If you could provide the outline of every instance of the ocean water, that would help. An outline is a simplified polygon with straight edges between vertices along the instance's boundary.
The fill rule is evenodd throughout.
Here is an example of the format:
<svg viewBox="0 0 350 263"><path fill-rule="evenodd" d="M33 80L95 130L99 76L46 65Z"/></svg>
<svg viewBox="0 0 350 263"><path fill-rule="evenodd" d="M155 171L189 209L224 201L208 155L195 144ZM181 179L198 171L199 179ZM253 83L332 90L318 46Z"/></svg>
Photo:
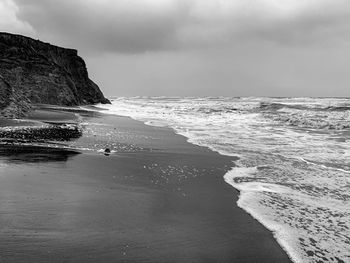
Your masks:
<svg viewBox="0 0 350 263"><path fill-rule="evenodd" d="M180 98L154 97L135 97L133 98L114 98L111 105L99 105L107 113L132 117L149 125L171 127L178 133L187 137L189 142L207 147L224 155L240 157L235 166L222 179L240 191L238 205L269 229L294 262L350 262L350 99L290 98Z"/></svg>

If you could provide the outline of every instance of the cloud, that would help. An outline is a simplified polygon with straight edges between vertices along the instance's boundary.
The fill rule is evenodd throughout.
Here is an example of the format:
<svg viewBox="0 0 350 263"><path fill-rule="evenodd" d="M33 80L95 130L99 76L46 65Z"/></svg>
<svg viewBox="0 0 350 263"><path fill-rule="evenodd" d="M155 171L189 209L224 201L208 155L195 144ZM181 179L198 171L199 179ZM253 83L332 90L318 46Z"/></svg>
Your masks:
<svg viewBox="0 0 350 263"><path fill-rule="evenodd" d="M284 45L307 44L319 44L319 41L328 42L332 42L339 39L349 41L347 32L350 28L350 2L342 0L306 0L302 1L288 0L266 0L244 1L237 1L215 0L209 1L206 5L202 5L200 1L193 0L191 11L188 17L189 21L185 26L179 29L180 34L179 39L187 42L186 44L195 43L198 47L200 43L216 47L219 44L230 45L237 43L241 43L265 41Z"/></svg>
<svg viewBox="0 0 350 263"><path fill-rule="evenodd" d="M20 0L14 0L18 7L12 5L11 17L17 18L13 24L23 28L30 25L42 36L47 40L66 45L92 50L125 53L135 53L155 51L212 47L217 48L253 41L267 41L282 45L309 44L336 40L343 41L349 41L347 34L350 23L350 2L343 0L305 0L301 1L289 0L191 0L94 0L38 0L34 1ZM6 3L13 3L8 0L0 0Z"/></svg>
<svg viewBox="0 0 350 263"><path fill-rule="evenodd" d="M0 0L0 31L10 32L22 34L27 34L34 35L34 30L28 22L23 21L18 18L17 14L19 10L17 5L11 0Z"/></svg>
<svg viewBox="0 0 350 263"><path fill-rule="evenodd" d="M176 1L165 1L161 5L157 2L148 0L143 1L127 0L116 1L108 0L99 1L83 0L77 0L73 1L67 0L58 1L54 0L38 0L34 2L15 0L20 7L20 11L19 15L47 38L62 42L68 43L73 46L80 46L107 51L117 51L129 53L167 49L171 48L175 45L176 39L174 39L175 33L177 27L178 19L182 14L176 14L179 9Z"/></svg>

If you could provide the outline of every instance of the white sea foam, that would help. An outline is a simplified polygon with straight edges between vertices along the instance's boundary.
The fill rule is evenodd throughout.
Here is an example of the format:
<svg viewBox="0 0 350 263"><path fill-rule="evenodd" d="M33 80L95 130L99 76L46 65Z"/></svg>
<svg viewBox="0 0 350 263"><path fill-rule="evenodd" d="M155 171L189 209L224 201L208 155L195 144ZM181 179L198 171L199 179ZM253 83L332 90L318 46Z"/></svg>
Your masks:
<svg viewBox="0 0 350 263"><path fill-rule="evenodd" d="M350 134L349 130L350 116L350 99L328 99L294 98L283 99L261 98L139 98L116 98L111 105L100 105L107 113L128 116L154 126L166 126L187 137L189 142L207 147L224 155L237 156L241 159L235 163L238 165L225 175L225 181L240 191L238 205L272 231L277 240L295 262L350 262L349 244L350 230Z"/></svg>
<svg viewBox="0 0 350 263"><path fill-rule="evenodd" d="M224 178L226 182L234 187L240 191L240 196L237 205L246 211L250 214L272 232L274 236L277 240L281 246L288 254L291 259L295 262L299 263L303 262L297 250L296 252L295 246L289 245L293 242L295 242L295 238L292 234L293 232L291 228L286 229L286 226L283 225L273 220L272 220L261 211L252 206L250 201L256 197L256 192L272 192L276 193L282 190L281 189L272 184L256 184L252 183L248 184L236 183L234 179L248 177L258 172L256 167L245 168L241 167L233 167L232 170L225 174ZM287 192L289 191L285 189Z"/></svg>

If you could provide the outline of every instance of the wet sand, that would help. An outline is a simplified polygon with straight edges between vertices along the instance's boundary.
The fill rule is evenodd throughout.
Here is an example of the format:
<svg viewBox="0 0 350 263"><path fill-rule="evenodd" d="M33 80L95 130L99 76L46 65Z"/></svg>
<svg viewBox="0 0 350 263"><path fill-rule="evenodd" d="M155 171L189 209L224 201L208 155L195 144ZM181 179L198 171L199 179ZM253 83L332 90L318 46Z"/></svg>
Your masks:
<svg viewBox="0 0 350 263"><path fill-rule="evenodd" d="M238 192L223 181L223 175L232 165L233 158L222 156L207 149L189 144L184 137L174 134L170 129L150 127L128 118L113 116L95 118L89 117L88 122L108 125L100 127L106 132L100 133L92 127L86 126L86 135L71 144L73 146L91 145L96 142L100 145L111 145L111 139L119 142L110 148L117 152L107 156L93 151L81 151L82 154L52 153L44 151L39 154L40 158L30 158L34 152L21 157L20 153L0 154L0 262L270 262L291 262L273 238L271 233L236 205Z"/></svg>

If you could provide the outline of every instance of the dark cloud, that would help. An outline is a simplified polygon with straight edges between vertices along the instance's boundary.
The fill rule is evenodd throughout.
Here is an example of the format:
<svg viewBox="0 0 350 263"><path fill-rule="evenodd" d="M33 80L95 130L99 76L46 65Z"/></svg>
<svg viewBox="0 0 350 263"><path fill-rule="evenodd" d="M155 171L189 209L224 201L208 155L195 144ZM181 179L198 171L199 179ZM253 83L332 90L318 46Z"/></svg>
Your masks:
<svg viewBox="0 0 350 263"><path fill-rule="evenodd" d="M174 7L171 9L158 12L154 12L151 5L131 8L122 4L113 5L113 0L105 4L95 4L80 0L73 1L69 0L38 0L31 2L23 0L16 0L19 10L18 16L22 19L29 22L41 35L54 40L59 43L65 43L74 46L111 52L116 51L120 52L133 53L156 50L171 49L175 48L177 44L176 37L177 24L182 22L178 18L182 15L176 13L179 11Z"/></svg>
<svg viewBox="0 0 350 263"><path fill-rule="evenodd" d="M310 44L321 41L331 41L338 38L346 39L349 22L350 4L343 0L321 0L316 3L314 0L307 0L302 3L294 3L290 0L285 1L283 6L276 0L256 1L254 6L245 1L213 0L202 1L196 0L166 0L162 1L150 0L122 0L118 1L106 0L95 1L85 0L38 0L34 1L20 0L14 0L19 8L18 16L21 20L26 21L43 37L56 42L85 49L111 52L134 53L151 51L211 47L217 48L237 42L252 41L270 41L282 44Z"/></svg>
<svg viewBox="0 0 350 263"><path fill-rule="evenodd" d="M321 41L328 41L338 38L347 39L346 32L349 28L347 9L350 5L341 0L335 0L331 6L329 1L321 0L316 4L314 0L307 0L305 4L295 4L291 1L287 0L284 7L275 0L266 1L260 0L255 2L255 6L244 4L244 1L214 0L209 0L204 3L198 0L166 0L162 1L150 0L122 0L118 1L106 0L95 1L89 0L60 0L38 0L34 1L14 0L18 7L17 16L20 20L30 24L42 39L67 46L78 47L83 50L127 53L209 47L220 48L237 42L262 41L269 41L287 45L317 43Z"/></svg>
<svg viewBox="0 0 350 263"><path fill-rule="evenodd" d="M350 4L349 9L345 8L344 10L327 10L330 12L325 12L325 10L315 10L312 12L302 13L292 17L284 19L278 22L267 21L261 21L259 25L240 32L240 35L249 39L269 41L284 45L290 46L317 45L315 46L332 45L342 42L350 42L350 36L346 33L350 31Z"/></svg>
<svg viewBox="0 0 350 263"><path fill-rule="evenodd" d="M0 30L24 34L62 46L76 48L86 61L88 66L90 75L101 87L107 95L165 95L215 96L219 95L236 96L350 96L349 90L350 78L348 71L350 64L350 2L346 0L256 0L252 1L242 0L34 0L0 0Z"/></svg>

